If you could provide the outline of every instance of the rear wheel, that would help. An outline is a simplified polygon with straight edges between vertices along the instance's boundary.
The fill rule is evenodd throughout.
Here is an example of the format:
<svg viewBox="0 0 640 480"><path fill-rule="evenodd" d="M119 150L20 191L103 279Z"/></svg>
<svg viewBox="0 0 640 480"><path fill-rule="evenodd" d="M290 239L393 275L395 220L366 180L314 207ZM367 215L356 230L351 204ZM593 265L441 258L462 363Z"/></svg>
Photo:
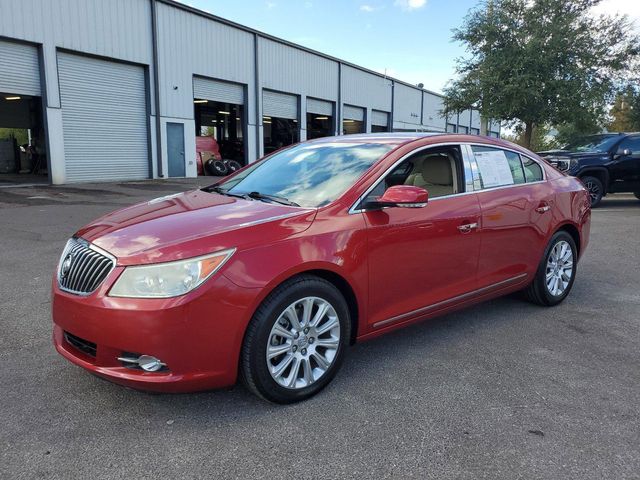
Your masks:
<svg viewBox="0 0 640 480"><path fill-rule="evenodd" d="M289 280L274 290L258 309L247 329L242 351L241 371L244 382L251 391L266 400L278 403L292 403L306 399L316 394L332 380L341 365L350 336L350 320L348 308L343 296L335 286L323 279L305 275Z"/></svg>
<svg viewBox="0 0 640 480"><path fill-rule="evenodd" d="M573 238L565 231L559 231L552 236L537 270L535 278L525 291L529 300L542 306L553 306L558 304L566 298L572 287L575 279L577 262L577 249Z"/></svg>
<svg viewBox="0 0 640 480"><path fill-rule="evenodd" d="M600 202L602 198L604 193L604 189L602 181L599 178L591 176L586 176L581 178L582 181L589 193L590 197L591 207L593 208L597 206Z"/></svg>

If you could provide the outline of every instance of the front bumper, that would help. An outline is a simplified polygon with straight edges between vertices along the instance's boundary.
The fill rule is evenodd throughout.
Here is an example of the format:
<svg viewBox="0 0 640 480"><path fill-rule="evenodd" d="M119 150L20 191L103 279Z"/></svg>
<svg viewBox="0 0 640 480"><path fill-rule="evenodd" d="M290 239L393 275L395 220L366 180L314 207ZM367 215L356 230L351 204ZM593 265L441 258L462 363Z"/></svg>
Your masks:
<svg viewBox="0 0 640 480"><path fill-rule="evenodd" d="M205 390L230 386L236 382L240 350L245 329L250 317L249 307L259 292L255 289L240 288L219 274L194 291L184 296L170 299L133 299L108 297L106 293L123 268L116 268L97 291L86 297L70 294L59 289L54 278L52 311L54 324L53 341L58 352L72 362L99 376L128 387L159 392L184 392ZM164 371L150 372L126 367L118 358L130 353L156 356L168 366ZM80 348L65 338L64 331L95 346L95 351Z"/></svg>

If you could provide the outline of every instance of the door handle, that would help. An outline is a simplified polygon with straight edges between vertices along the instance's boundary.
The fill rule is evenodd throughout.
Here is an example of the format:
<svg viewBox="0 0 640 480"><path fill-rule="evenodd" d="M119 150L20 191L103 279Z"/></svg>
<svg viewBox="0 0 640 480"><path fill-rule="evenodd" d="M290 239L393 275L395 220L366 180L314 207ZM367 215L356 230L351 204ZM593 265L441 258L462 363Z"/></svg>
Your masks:
<svg viewBox="0 0 640 480"><path fill-rule="evenodd" d="M475 223L470 223L461 225L457 227L460 232L463 233L468 233L477 228L478 228L478 224L474 222Z"/></svg>
<svg viewBox="0 0 640 480"><path fill-rule="evenodd" d="M541 205L535 209L538 213L542 214L550 210L552 208L548 205Z"/></svg>

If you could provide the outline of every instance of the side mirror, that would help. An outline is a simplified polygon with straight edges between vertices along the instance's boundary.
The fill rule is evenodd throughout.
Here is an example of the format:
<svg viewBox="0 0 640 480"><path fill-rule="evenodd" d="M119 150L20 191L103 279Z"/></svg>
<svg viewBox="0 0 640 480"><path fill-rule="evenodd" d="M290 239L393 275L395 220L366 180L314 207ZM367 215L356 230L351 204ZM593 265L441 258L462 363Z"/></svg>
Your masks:
<svg viewBox="0 0 640 480"><path fill-rule="evenodd" d="M423 188L415 186L405 185L397 185L387 189L382 196L373 201L370 201L365 204L365 209L378 209L386 207L419 208L426 206L428 199L428 192Z"/></svg>
<svg viewBox="0 0 640 480"><path fill-rule="evenodd" d="M632 155L633 152L629 149L628 148L624 149L621 148L617 150L616 155L618 157L624 156L628 156Z"/></svg>

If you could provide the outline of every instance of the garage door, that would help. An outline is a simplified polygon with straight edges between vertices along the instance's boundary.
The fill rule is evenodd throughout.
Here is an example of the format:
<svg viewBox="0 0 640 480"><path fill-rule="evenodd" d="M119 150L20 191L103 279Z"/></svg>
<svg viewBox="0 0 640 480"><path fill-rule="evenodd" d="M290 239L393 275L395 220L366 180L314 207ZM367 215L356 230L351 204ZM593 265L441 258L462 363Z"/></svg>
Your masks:
<svg viewBox="0 0 640 480"><path fill-rule="evenodd" d="M226 82L194 77L193 84L194 98L203 99L231 104L240 105L244 105L244 88L242 85Z"/></svg>
<svg viewBox="0 0 640 480"><path fill-rule="evenodd" d="M333 116L333 103L328 101L321 100L312 98L307 98L307 112L310 113L331 116Z"/></svg>
<svg viewBox="0 0 640 480"><path fill-rule="evenodd" d="M365 116L363 108L348 105L344 105L343 111L343 115L344 119L354 120L359 121L364 121L364 116Z"/></svg>
<svg viewBox="0 0 640 480"><path fill-rule="evenodd" d="M1 67L0 80L0 92L34 96L41 96L41 91L38 54L36 47L23 44L4 41L0 41L0 63Z"/></svg>
<svg viewBox="0 0 640 480"><path fill-rule="evenodd" d="M150 178L150 165L148 149L148 117L146 103L145 73L143 67L62 53L58 53L59 82L62 110L66 173L67 182L115 180L132 180Z"/></svg>
<svg viewBox="0 0 640 480"><path fill-rule="evenodd" d="M297 120L298 118L298 96L265 90L263 92L263 115L265 116L288 119Z"/></svg>
<svg viewBox="0 0 640 480"><path fill-rule="evenodd" d="M379 126L388 127L389 123L389 114L386 112L374 110L372 110L372 114L371 121L372 125Z"/></svg>

